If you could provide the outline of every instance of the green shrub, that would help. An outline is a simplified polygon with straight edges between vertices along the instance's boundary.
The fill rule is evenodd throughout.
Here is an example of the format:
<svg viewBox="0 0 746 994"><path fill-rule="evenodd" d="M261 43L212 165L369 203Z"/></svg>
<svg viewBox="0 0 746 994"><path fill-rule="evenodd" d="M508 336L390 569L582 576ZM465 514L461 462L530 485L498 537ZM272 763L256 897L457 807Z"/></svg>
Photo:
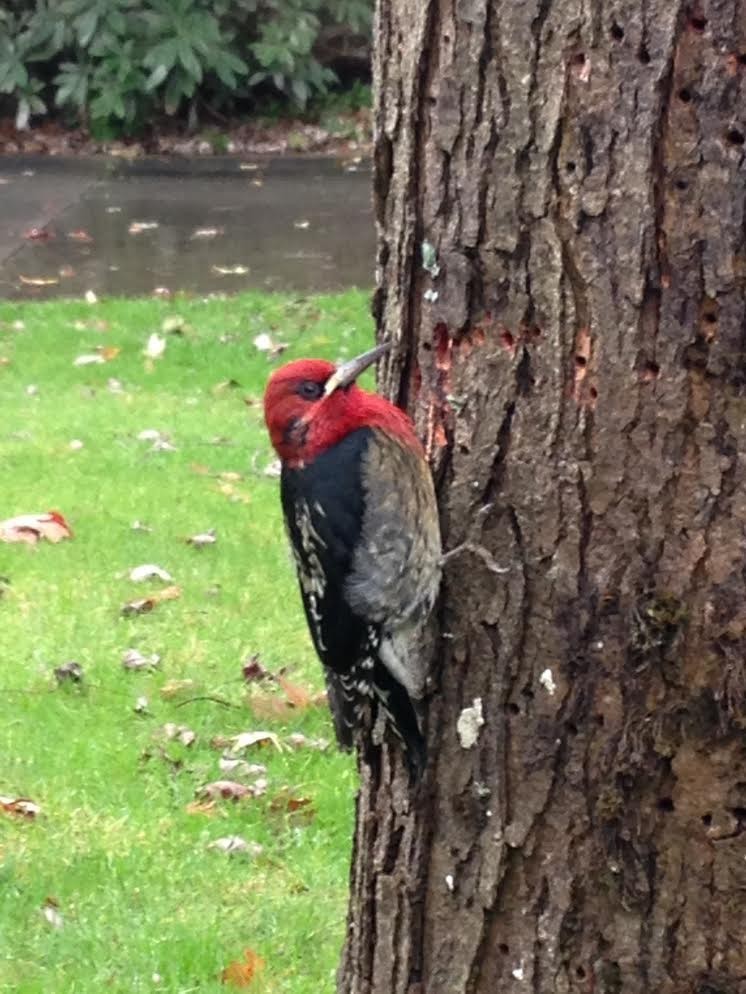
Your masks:
<svg viewBox="0 0 746 994"><path fill-rule="evenodd" d="M200 100L217 110L273 89L301 109L336 82L335 72L320 63L313 50L321 29L341 24L362 35L369 34L372 0L14 0L0 8L0 91L14 102L17 127L26 128L31 115L46 113L55 106L100 135L135 132L155 113L177 114L188 108L193 118Z"/></svg>

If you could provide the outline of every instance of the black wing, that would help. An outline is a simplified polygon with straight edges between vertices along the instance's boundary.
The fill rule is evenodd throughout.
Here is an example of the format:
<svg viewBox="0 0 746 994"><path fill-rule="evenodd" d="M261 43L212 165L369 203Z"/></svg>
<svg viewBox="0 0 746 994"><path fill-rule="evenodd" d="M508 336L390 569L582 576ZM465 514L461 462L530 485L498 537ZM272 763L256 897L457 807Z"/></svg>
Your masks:
<svg viewBox="0 0 746 994"><path fill-rule="evenodd" d="M355 549L360 539L364 510L364 496L361 475L361 462L372 435L368 428L357 430L302 469L282 469L281 493L284 516L295 557L306 616L317 653L324 664L337 673L345 674L364 651L368 633L364 620L354 614L344 596L344 585L349 574Z"/></svg>

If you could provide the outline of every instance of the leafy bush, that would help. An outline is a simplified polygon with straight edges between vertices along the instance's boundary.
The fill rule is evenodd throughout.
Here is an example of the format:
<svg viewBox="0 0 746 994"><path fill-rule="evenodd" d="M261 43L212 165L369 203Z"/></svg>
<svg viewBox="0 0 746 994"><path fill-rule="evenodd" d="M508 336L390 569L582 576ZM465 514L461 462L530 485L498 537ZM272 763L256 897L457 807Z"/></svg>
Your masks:
<svg viewBox="0 0 746 994"><path fill-rule="evenodd" d="M313 51L321 30L340 24L366 37L370 30L372 0L12 0L0 9L0 92L14 101L17 127L27 127L31 115L48 113L54 106L89 124L92 131L103 135L135 131L155 113L175 114L187 108L194 117L199 100L217 109L273 89L301 108L314 96L325 93L336 80L334 71L320 62Z"/></svg>

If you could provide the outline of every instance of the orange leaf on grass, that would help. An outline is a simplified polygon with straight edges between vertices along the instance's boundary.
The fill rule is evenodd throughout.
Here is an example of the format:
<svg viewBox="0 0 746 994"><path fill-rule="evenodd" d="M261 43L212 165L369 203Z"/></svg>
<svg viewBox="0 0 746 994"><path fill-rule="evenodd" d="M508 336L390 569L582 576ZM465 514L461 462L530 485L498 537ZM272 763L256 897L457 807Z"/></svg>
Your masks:
<svg viewBox="0 0 746 994"><path fill-rule="evenodd" d="M20 515L0 522L0 542L34 544L43 539L55 543L72 537L72 532L67 522L59 512L53 511Z"/></svg>
<svg viewBox="0 0 746 994"><path fill-rule="evenodd" d="M242 988L248 987L257 975L264 967L264 960L257 953L250 949L244 949L243 960L230 963L221 973L221 981L232 986Z"/></svg>
<svg viewBox="0 0 746 994"><path fill-rule="evenodd" d="M158 604L164 601L178 599L181 595L181 588L175 585L173 585L157 591L147 597L135 599L126 603L121 610L122 616L129 616L147 613L152 610Z"/></svg>
<svg viewBox="0 0 746 994"><path fill-rule="evenodd" d="M0 796L0 812L28 819L34 819L40 812L40 807L34 802L28 798L15 798L4 796Z"/></svg>

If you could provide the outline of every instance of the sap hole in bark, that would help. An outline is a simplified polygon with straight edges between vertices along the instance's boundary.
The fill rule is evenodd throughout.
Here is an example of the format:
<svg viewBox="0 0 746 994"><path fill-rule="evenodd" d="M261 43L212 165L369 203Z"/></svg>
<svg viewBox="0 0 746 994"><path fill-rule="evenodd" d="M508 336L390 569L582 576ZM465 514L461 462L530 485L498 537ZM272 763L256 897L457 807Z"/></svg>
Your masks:
<svg viewBox="0 0 746 994"><path fill-rule="evenodd" d="M573 173L576 169L576 163L573 161L567 161L565 168L568 173Z"/></svg>
<svg viewBox="0 0 746 994"><path fill-rule="evenodd" d="M688 189L688 185L689 185L687 181L683 179L677 179L674 184L676 189L680 191L684 191Z"/></svg>
<svg viewBox="0 0 746 994"><path fill-rule="evenodd" d="M740 821L746 821L746 807L738 806L730 809L732 815Z"/></svg>
<svg viewBox="0 0 746 994"><path fill-rule="evenodd" d="M685 87L679 90L678 95L679 100L685 103L691 102L693 98L691 91Z"/></svg>
<svg viewBox="0 0 746 994"><path fill-rule="evenodd" d="M575 356L575 362L578 367L583 368L587 367L587 357L579 354Z"/></svg>
<svg viewBox="0 0 746 994"><path fill-rule="evenodd" d="M510 702L507 706L508 712L514 715L520 714L520 706L514 702Z"/></svg>
<svg viewBox="0 0 746 994"><path fill-rule="evenodd" d="M610 29L610 33L612 38L617 41L621 41L624 37L625 33L623 28L616 22L612 22Z"/></svg>
<svg viewBox="0 0 746 994"><path fill-rule="evenodd" d="M498 946L498 951L503 955L508 955L510 951L508 944L504 943L500 943Z"/></svg>
<svg viewBox="0 0 746 994"><path fill-rule="evenodd" d="M746 67L746 53L742 53L737 56L737 61L740 66Z"/></svg>
<svg viewBox="0 0 746 994"><path fill-rule="evenodd" d="M578 735L578 729L577 725L573 722L568 722L566 726L568 733L572 735Z"/></svg>
<svg viewBox="0 0 746 994"><path fill-rule="evenodd" d="M576 977L581 980L586 978L586 969L582 966L578 966L575 971Z"/></svg>
<svg viewBox="0 0 746 994"><path fill-rule="evenodd" d="M644 382L650 382L658 378L660 371L660 366L655 361L648 361L643 365L641 372L641 380Z"/></svg>
<svg viewBox="0 0 746 994"><path fill-rule="evenodd" d="M605 723L605 718L603 714L597 713L594 717L594 721L599 727L603 727Z"/></svg>
<svg viewBox="0 0 746 994"><path fill-rule="evenodd" d="M746 139L744 133L735 128L730 128L726 134L726 139L729 144L740 146L743 146Z"/></svg>
<svg viewBox="0 0 746 994"><path fill-rule="evenodd" d="M648 65L651 61L651 57L647 48L645 45L641 45L638 51L638 59L642 65Z"/></svg>
<svg viewBox="0 0 746 994"><path fill-rule="evenodd" d="M702 32L704 31L708 22L706 18L698 14L692 14L689 21L690 25L695 31Z"/></svg>
<svg viewBox="0 0 746 994"><path fill-rule="evenodd" d="M530 686L526 686L521 690L521 694L529 700L533 700L534 696L534 691Z"/></svg>
<svg viewBox="0 0 746 994"><path fill-rule="evenodd" d="M717 314L713 312L706 312L703 316L704 322L708 324L716 324L718 320Z"/></svg>
<svg viewBox="0 0 746 994"><path fill-rule="evenodd" d="M666 812L670 812L674 811L675 807L674 803L672 798L668 797L663 797L658 799L657 806L659 811Z"/></svg>
<svg viewBox="0 0 746 994"><path fill-rule="evenodd" d="M707 827L711 826L712 822L712 814L708 812L701 817L701 820L704 826Z"/></svg>
<svg viewBox="0 0 746 994"><path fill-rule="evenodd" d="M508 351L513 351L515 348L515 339L511 332L507 330L503 330L500 334L500 341L503 348Z"/></svg>
<svg viewBox="0 0 746 994"><path fill-rule="evenodd" d="M592 401L593 401L597 400L598 396L598 392L597 388L592 386L591 388L590 386L589 394Z"/></svg>

